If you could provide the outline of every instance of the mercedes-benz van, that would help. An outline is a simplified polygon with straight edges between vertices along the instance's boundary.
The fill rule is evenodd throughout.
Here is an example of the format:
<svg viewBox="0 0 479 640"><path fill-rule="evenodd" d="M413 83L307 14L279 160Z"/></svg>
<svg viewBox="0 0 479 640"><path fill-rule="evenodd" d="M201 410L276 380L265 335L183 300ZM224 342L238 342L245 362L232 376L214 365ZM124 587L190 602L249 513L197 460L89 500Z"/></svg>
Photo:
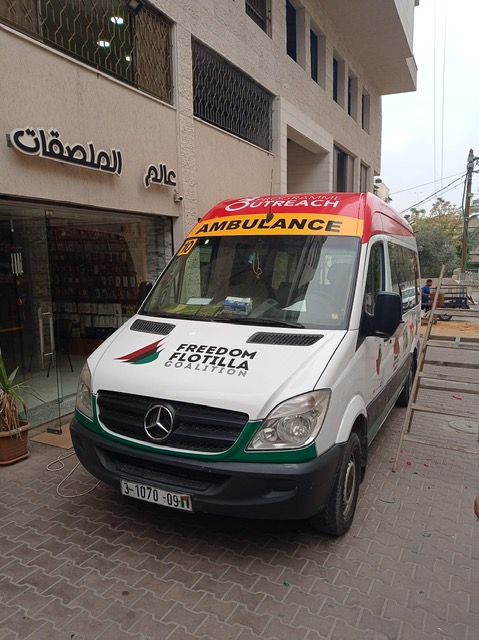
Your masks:
<svg viewBox="0 0 479 640"><path fill-rule="evenodd" d="M412 229L405 219L372 194L301 194L233 199L219 203L196 225L140 305L137 314L105 341L88 359L81 374L71 432L76 455L86 469L127 496L186 511L270 519L310 519L317 530L341 536L351 525L367 460L368 447L396 402L407 405L418 351L420 316L418 252Z"/></svg>

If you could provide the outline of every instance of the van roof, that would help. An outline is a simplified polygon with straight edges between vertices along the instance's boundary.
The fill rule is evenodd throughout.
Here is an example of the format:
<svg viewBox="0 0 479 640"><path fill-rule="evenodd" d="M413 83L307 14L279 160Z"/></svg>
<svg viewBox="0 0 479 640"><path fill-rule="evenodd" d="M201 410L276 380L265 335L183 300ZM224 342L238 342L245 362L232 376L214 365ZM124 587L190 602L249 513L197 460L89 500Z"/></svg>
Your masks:
<svg viewBox="0 0 479 640"><path fill-rule="evenodd" d="M262 233L295 233L298 225L285 226L284 220L301 218L309 220L308 227L312 233L328 233L327 222L338 234L360 236L365 243L372 235L381 234L412 236L413 230L409 223L386 203L372 193L304 193L261 196L230 199L220 202L207 213L190 233L190 237L207 235L213 230L218 233L241 233L242 228L252 231L254 227L246 223L245 217L258 219L264 215L266 219L262 219L260 228ZM234 218L237 222L230 221L226 224L216 225L204 224L215 219L221 219L226 222L225 218ZM321 218L327 223L320 230ZM342 231L338 225L343 224Z"/></svg>

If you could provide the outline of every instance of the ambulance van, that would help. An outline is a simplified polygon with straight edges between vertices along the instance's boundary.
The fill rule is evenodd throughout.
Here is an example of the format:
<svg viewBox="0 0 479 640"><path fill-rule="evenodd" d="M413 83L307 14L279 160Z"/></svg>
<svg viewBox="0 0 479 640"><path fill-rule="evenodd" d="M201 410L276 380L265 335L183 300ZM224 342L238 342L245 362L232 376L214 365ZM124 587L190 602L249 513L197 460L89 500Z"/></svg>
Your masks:
<svg viewBox="0 0 479 640"><path fill-rule="evenodd" d="M196 225L139 306L138 313L112 335L88 358L80 377L71 434L77 457L88 471L126 496L183 511L265 519L309 519L317 530L336 536L345 533L352 523L370 444L395 404L407 405L414 375L418 350L420 314L418 253L412 229L405 219L372 194L329 193L288 195L232 199L219 203Z"/></svg>

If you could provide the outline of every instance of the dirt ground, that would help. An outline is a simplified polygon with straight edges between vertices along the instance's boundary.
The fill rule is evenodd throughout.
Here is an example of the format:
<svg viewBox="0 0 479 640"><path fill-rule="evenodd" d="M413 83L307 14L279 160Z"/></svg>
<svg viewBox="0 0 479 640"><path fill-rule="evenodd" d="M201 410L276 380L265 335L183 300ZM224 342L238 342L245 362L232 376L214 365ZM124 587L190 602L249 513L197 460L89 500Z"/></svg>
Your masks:
<svg viewBox="0 0 479 640"><path fill-rule="evenodd" d="M438 320L436 324L433 325L431 332L431 337L438 336L456 337L465 338L475 338L479 339L479 318L469 319L458 319L454 318L449 321ZM427 325L421 325L421 333L422 335L426 332Z"/></svg>

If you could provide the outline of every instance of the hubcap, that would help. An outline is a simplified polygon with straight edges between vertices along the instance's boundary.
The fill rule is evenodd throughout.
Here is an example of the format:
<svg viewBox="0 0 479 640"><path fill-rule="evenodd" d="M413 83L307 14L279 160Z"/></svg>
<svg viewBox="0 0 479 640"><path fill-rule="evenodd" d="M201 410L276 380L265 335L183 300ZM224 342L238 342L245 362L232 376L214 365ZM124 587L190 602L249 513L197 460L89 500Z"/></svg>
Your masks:
<svg viewBox="0 0 479 640"><path fill-rule="evenodd" d="M343 514L344 518L347 518L353 505L356 482L356 468L355 459L353 454L351 454L346 471L344 483L343 498Z"/></svg>

